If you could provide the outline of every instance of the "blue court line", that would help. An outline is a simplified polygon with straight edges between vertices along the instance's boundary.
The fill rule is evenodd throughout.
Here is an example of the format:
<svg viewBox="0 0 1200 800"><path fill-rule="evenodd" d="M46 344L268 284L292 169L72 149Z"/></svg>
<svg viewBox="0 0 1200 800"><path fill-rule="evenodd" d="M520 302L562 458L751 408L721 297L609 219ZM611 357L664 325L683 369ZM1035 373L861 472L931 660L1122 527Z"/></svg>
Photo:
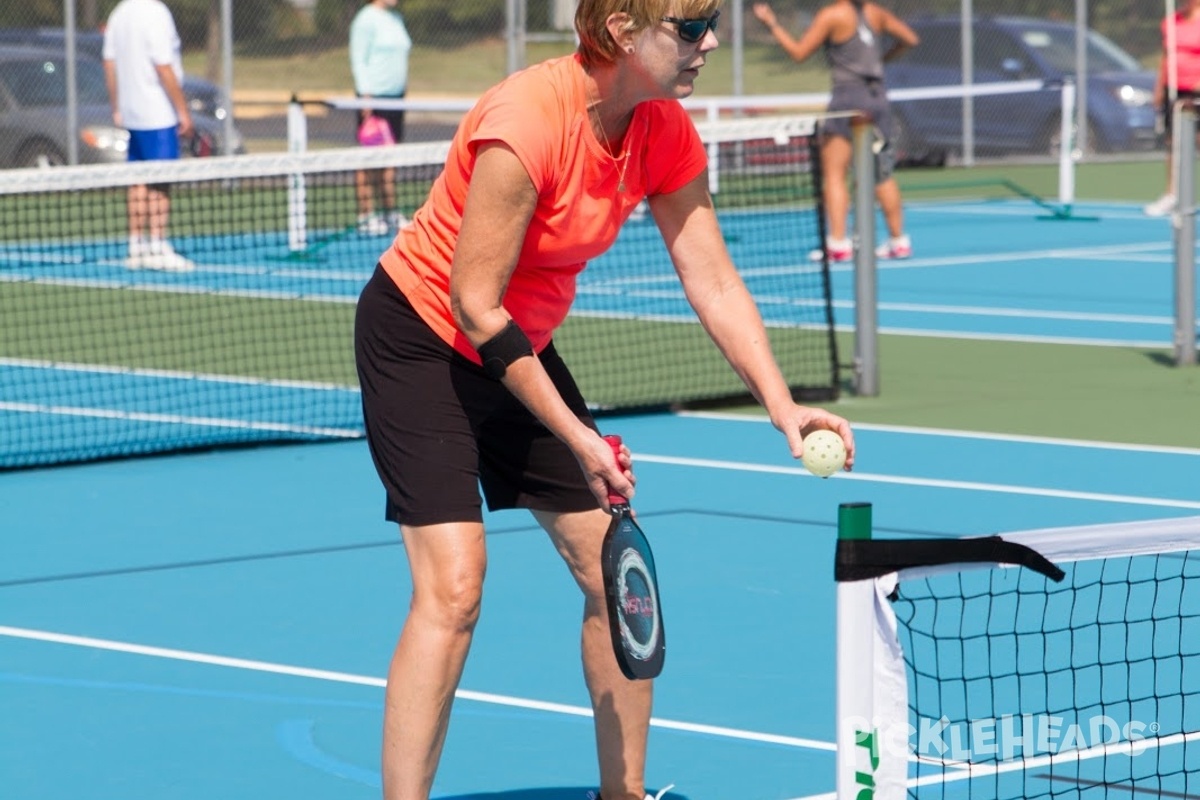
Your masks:
<svg viewBox="0 0 1200 800"><path fill-rule="evenodd" d="M282 749L301 763L325 773L368 787L378 789L382 787L381 773L377 770L367 769L336 758L321 750L316 744L313 733L315 721L306 719L296 719L283 721L276 727L276 735Z"/></svg>

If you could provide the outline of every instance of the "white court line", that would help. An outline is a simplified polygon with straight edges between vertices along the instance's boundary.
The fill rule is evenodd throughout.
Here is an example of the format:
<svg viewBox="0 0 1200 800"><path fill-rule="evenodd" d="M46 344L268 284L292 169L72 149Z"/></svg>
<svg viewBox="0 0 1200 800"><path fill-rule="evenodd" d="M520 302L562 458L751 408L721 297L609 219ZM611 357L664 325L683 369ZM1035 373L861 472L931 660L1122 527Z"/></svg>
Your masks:
<svg viewBox="0 0 1200 800"><path fill-rule="evenodd" d="M939 257L879 261L877 270L893 270L948 266L955 266L1004 263L1012 261L1112 257L1122 254L1131 254L1160 252L1169 253L1172 246L1169 241L1119 245L1064 248L1053 248L1002 253L964 254ZM855 268L853 262L843 262L830 266L831 272L852 272Z"/></svg>
<svg viewBox="0 0 1200 800"><path fill-rule="evenodd" d="M1191 509L1200 509L1200 501L1196 501L1068 490L979 482L853 472L837 474L834 479L873 483L914 486L1065 499L1156 507ZM654 455L634 452L635 460L642 463L655 463L704 469L714 469L743 472L788 475L816 478L803 467L779 466L739 462Z"/></svg>
<svg viewBox="0 0 1200 800"><path fill-rule="evenodd" d="M181 650L0 625L0 636L179 661L325 681L383 688L386 684L385 679L342 672L323 670ZM836 752L836 745L830 742L652 717L651 727L816 750ZM460 689L454 694L457 699L583 717L593 717L591 708Z"/></svg>
<svg viewBox="0 0 1200 800"><path fill-rule="evenodd" d="M0 412L4 412L73 417L174 425L183 425L203 427L349 439L358 439L364 436L364 430L351 428L335 428L240 419L219 418L80 407L0 401Z"/></svg>
<svg viewBox="0 0 1200 800"><path fill-rule="evenodd" d="M1121 742L1109 743L1037 757L994 763L968 764L947 762L946 766L962 770L948 773L926 775L919 778L910 778L905 782L908 788L939 784L945 784L1065 763L1075 763L1104 757L1113 754L1133 757L1139 754L1134 749L1156 750L1187 743L1200 738L1200 732L1189 732L1160 737L1140 739L1135 742ZM790 800L837 800L837 792L833 792L794 798ZM1114 784L1114 788L1125 788L1130 794L1135 790L1128 784ZM910 757L910 761L917 759Z"/></svg>
<svg viewBox="0 0 1200 800"><path fill-rule="evenodd" d="M1016 334L986 333L947 330L904 328L882 326L879 330L879 334L928 338L955 339L974 341L1071 345L1078 346L1118 347L1144 349L1167 350L1174 346L1168 341L1106 339L1083 337L1072 337ZM835 328L841 332L853 332L853 325L839 325Z"/></svg>
<svg viewBox="0 0 1200 800"><path fill-rule="evenodd" d="M1125 443L1016 434L1011 434L874 423L853 423L854 429L940 437L1026 443L1120 451L1147 452L1200 456L1200 448ZM756 416L752 414L704 411L674 411L675 416L769 425L771 421L764 416Z"/></svg>
<svg viewBox="0 0 1200 800"><path fill-rule="evenodd" d="M1033 319L1114 323L1121 324L1174 324L1174 317L1141 315L1059 311L1043 311L1032 309L992 307L879 302L877 308L882 311L913 312L917 313ZM852 309L856 306L853 301L846 300L833 302L835 308Z"/></svg>
<svg viewBox="0 0 1200 800"><path fill-rule="evenodd" d="M78 288L117 289L153 293L194 295L271 300L289 300L341 304L353 304L357 302L357 294L350 296L257 290L217 289L202 285L132 283L128 281L60 278L34 278L0 273L0 282Z"/></svg>
<svg viewBox="0 0 1200 800"><path fill-rule="evenodd" d="M0 625L0 636L171 660L325 681L381 688L386 686L385 679L348 673L316 669L110 640ZM1187 733L1158 738L1110 744L995 765L973 765L970 771L925 776L907 781L909 787L951 782L1066 762L1077 762L1105 756L1110 752L1128 754L1133 746L1155 749L1185 743L1200 737L1200 733ZM651 727L836 753L836 744L824 741L652 717L650 723ZM582 717L593 717L592 710L585 707L461 689L455 692L456 699ZM793 800L836 800L836 792L800 797Z"/></svg>
<svg viewBox="0 0 1200 800"><path fill-rule="evenodd" d="M854 423L854 429L942 437L1025 443L1122 451L1147 452L1200 456L1200 448L1154 445L1133 444L1088 440L1067 439L1052 437L945 429L872 423ZM770 424L770 420L764 416L706 411L678 411L675 416L738 422L745 422L763 425Z"/></svg>
<svg viewBox="0 0 1200 800"><path fill-rule="evenodd" d="M249 377L232 375L109 365L87 364L32 359L6 358L0 357L0 367L55 370L69 372L107 374L136 377L178 379L226 384L234 384L257 387L266 387L359 393L359 387L312 381Z"/></svg>

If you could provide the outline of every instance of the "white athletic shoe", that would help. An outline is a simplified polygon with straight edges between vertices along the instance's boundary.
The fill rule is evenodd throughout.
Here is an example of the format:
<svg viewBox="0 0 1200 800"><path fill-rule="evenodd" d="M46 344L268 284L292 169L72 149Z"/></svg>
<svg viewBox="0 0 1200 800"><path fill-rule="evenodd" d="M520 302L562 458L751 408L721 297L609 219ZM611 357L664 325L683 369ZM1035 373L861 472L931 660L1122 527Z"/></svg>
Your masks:
<svg viewBox="0 0 1200 800"><path fill-rule="evenodd" d="M128 248L128 255L125 261L126 268L133 270L137 270L143 267L142 259L146 251L146 242L139 236L134 236L129 239Z"/></svg>
<svg viewBox="0 0 1200 800"><path fill-rule="evenodd" d="M906 259L911 257L912 253L911 239L906 233L900 236L891 238L876 248L875 252L877 259Z"/></svg>
<svg viewBox="0 0 1200 800"><path fill-rule="evenodd" d="M192 261L177 253L169 243L163 240L144 242L138 262L137 268L168 272L190 272L195 269L195 265Z"/></svg>
<svg viewBox="0 0 1200 800"><path fill-rule="evenodd" d="M375 214L363 215L358 218L357 229L360 234L371 236L383 236L388 234L390 230L387 222L382 216Z"/></svg>
<svg viewBox="0 0 1200 800"><path fill-rule="evenodd" d="M1144 206L1143 211L1147 216L1156 217L1161 217L1171 214L1175 209L1177 200L1175 195L1171 193L1167 193L1155 201Z"/></svg>
<svg viewBox="0 0 1200 800"><path fill-rule="evenodd" d="M853 241L848 238L838 239L830 237L826 240L826 249L831 263L852 261L854 255ZM819 262L823 260L824 252L820 249L813 249L809 255L810 261Z"/></svg>
<svg viewBox="0 0 1200 800"><path fill-rule="evenodd" d="M654 795L646 794L645 796L645 800L661 800L674 786L674 784L669 784ZM589 791L587 794L587 800L601 800L599 793L594 791Z"/></svg>

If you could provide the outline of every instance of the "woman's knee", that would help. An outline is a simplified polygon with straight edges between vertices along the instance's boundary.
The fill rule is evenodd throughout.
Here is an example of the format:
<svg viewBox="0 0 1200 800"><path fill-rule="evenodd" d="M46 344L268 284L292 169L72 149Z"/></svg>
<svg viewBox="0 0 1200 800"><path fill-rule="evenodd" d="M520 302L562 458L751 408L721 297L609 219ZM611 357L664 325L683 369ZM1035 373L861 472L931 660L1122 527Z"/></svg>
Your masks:
<svg viewBox="0 0 1200 800"><path fill-rule="evenodd" d="M453 576L445 576L425 588L414 588L412 604L412 612L432 621L440 627L458 631L472 631L479 619L482 601L483 576L461 573Z"/></svg>

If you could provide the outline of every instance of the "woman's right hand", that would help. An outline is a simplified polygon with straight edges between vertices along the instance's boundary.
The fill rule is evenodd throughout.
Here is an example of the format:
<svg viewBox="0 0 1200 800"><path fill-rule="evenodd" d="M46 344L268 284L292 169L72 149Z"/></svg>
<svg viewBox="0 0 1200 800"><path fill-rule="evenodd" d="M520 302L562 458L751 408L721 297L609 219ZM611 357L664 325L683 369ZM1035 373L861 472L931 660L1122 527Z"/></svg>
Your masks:
<svg viewBox="0 0 1200 800"><path fill-rule="evenodd" d="M774 27L777 23L777 19L773 10L767 2L755 2L752 6L752 10L755 16L769 28Z"/></svg>
<svg viewBox="0 0 1200 800"><path fill-rule="evenodd" d="M610 494L618 494L627 500L631 499L635 491L636 480L631 473L632 457L629 448L622 442L617 458L613 458L613 451L608 441L598 435L593 435L581 446L574 450L589 487L604 509L611 512Z"/></svg>

